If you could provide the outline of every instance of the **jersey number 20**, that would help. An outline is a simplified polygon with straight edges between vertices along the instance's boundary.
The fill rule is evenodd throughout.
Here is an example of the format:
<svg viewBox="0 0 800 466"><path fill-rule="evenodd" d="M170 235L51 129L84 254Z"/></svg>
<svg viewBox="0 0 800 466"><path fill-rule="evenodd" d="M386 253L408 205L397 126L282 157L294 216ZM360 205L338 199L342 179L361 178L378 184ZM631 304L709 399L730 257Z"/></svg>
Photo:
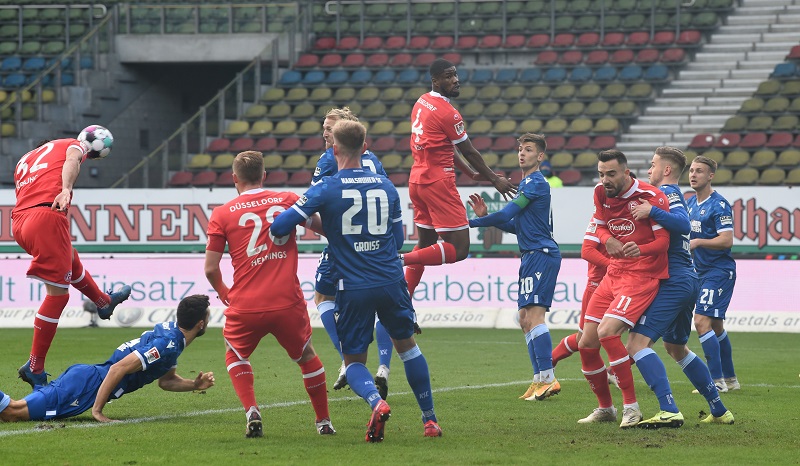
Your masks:
<svg viewBox="0 0 800 466"><path fill-rule="evenodd" d="M366 199L367 221L367 231L373 235L384 235L388 229L389 205L388 197L385 191L381 189L370 189L363 194ZM353 189L346 189L342 191L342 199L353 199L353 204L342 216L342 234L348 234L357 235L362 234L363 225L353 224L354 217L365 207L361 191Z"/></svg>

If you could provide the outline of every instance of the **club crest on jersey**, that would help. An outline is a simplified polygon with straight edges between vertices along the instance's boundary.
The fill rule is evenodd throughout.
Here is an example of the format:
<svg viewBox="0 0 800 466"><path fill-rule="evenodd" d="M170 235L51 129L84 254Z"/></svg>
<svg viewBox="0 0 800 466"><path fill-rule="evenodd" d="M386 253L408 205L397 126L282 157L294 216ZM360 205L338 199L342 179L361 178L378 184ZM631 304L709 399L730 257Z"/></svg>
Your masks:
<svg viewBox="0 0 800 466"><path fill-rule="evenodd" d="M621 237L628 236L634 233L635 229L635 225L633 221L629 219L623 218L616 218L607 222L607 227L612 234L616 237Z"/></svg>
<svg viewBox="0 0 800 466"><path fill-rule="evenodd" d="M459 121L461 122L455 124L454 127L455 130L457 135L460 135L464 133L465 131L465 126L463 121Z"/></svg>
<svg viewBox="0 0 800 466"><path fill-rule="evenodd" d="M146 351L144 355L148 363L151 364L159 360L160 359L160 355L158 349L154 347Z"/></svg>
<svg viewBox="0 0 800 466"><path fill-rule="evenodd" d="M628 203L628 210L631 211L639 204L637 201L633 200Z"/></svg>

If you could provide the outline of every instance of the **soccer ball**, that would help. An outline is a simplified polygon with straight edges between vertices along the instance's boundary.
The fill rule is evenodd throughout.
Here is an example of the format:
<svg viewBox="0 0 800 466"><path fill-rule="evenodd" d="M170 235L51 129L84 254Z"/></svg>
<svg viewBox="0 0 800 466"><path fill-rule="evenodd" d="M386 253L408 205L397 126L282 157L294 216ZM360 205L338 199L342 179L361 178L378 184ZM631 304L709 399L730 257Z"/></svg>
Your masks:
<svg viewBox="0 0 800 466"><path fill-rule="evenodd" d="M105 158L111 151L113 144L113 136L107 128L97 125L91 125L82 130L77 139L88 150L87 157L91 159L98 159Z"/></svg>

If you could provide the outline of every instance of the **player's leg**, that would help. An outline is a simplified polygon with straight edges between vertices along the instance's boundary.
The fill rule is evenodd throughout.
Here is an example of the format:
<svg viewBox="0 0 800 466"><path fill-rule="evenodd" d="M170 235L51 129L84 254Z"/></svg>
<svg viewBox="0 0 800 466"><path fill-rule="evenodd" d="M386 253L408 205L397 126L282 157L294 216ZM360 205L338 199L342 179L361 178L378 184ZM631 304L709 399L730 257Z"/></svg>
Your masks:
<svg viewBox="0 0 800 466"><path fill-rule="evenodd" d="M340 343L336 327L336 317L337 311L335 301L336 288L331 276L331 264L328 258L327 248L321 253L315 277L315 286L314 301L318 311L324 328L340 357L341 363L338 376L333 386L336 391L347 386L344 361L343 361Z"/></svg>
<svg viewBox="0 0 800 466"><path fill-rule="evenodd" d="M454 179L447 178L425 186L425 189L417 189L415 195L412 199L416 208L418 204L415 199L420 200L420 204L426 208L427 214L415 215L415 222L420 228L420 249L403 255L404 265L439 265L461 261L468 256L470 247L469 230L465 207L456 188ZM422 231L431 225L444 242L429 244L432 236L429 232L424 233L427 246L423 248Z"/></svg>
<svg viewBox="0 0 800 466"><path fill-rule="evenodd" d="M331 435L337 433L332 425L330 418L326 382L325 370L322 363L309 340L302 353L301 357L297 362L301 370L304 385L316 415L315 423L317 430L320 435Z"/></svg>
<svg viewBox="0 0 800 466"><path fill-rule="evenodd" d="M390 336L386 330L384 325L376 317L375 332L379 356L379 366L374 379L376 385L382 398L386 401L388 394L388 379L390 371L391 360L393 351L393 343Z"/></svg>
<svg viewBox="0 0 800 466"><path fill-rule="evenodd" d="M584 324L584 330L578 345L582 371L598 401L598 407L588 416L578 421L579 423L612 422L616 421L616 414L608 384L608 376L605 364L600 354L601 346L597 330L603 314L613 298L610 286L611 280L604 280L592 297L587 307Z"/></svg>
<svg viewBox="0 0 800 466"><path fill-rule="evenodd" d="M717 387L720 392L726 392L727 388L724 384L720 355L720 349L719 342L713 328L713 318L708 316L699 314L697 309L694 318L694 322L710 373Z"/></svg>
<svg viewBox="0 0 800 466"><path fill-rule="evenodd" d="M432 220L428 212L428 208L425 199L422 195L425 187L414 183L409 183L409 196L414 207L414 221L418 238L418 243L410 253L413 253L436 244L439 238L434 228ZM404 263L406 266L404 273L410 295L413 297L415 289L419 284L425 268L424 264L408 264Z"/></svg>
<svg viewBox="0 0 800 466"><path fill-rule="evenodd" d="M729 272L727 276L720 277L719 282L716 306L719 310L719 319L713 321L712 326L719 342L721 370L728 390L735 390L741 388L735 373L732 357L732 348L730 338L727 332L724 328L724 322L727 310L729 306L735 284L736 276L735 272Z"/></svg>
<svg viewBox="0 0 800 466"><path fill-rule="evenodd" d="M71 285L83 294L97 306L97 312L99 317L106 320L110 318L117 305L127 300L131 292L131 287L126 285L122 286L117 292L110 290L106 293L99 289L90 273L86 271L81 261L77 250L73 248L72 253L72 258Z"/></svg>
<svg viewBox="0 0 800 466"><path fill-rule="evenodd" d="M579 325L578 332L572 334L564 338L553 350L552 354L554 368L558 362L574 354L578 349L578 342L581 336L587 306L599 284L592 281L588 281L584 291L581 303L581 312L579 320Z"/></svg>
<svg viewBox="0 0 800 466"><path fill-rule="evenodd" d="M239 313L227 308L225 312L226 319L223 331L223 335L226 345L226 367L236 394L244 408L247 421L245 434L247 438L262 437L263 433L262 419L254 391L254 374L249 358L260 340L267 332L261 328L262 324L260 317L264 317L264 313Z"/></svg>

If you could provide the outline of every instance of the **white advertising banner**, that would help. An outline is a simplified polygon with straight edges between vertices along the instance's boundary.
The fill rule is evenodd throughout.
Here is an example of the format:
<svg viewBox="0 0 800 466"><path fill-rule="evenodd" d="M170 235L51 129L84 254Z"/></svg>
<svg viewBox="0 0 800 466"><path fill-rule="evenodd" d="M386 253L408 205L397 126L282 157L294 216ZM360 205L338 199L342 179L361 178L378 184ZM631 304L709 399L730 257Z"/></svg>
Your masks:
<svg viewBox="0 0 800 466"><path fill-rule="evenodd" d="M235 196L235 189L151 189L107 190L77 189L69 213L74 244L91 252L175 252L202 251L208 219L213 208L223 204ZM749 251L776 251L797 253L800 249L800 195L790 187L723 187L718 190L732 205L734 225L734 244L736 248L744 247ZM592 213L592 187L571 187L552 190L555 239L563 246L581 244L584 231ZM10 252L18 250L11 233L11 213L15 200L13 190L0 190L0 251ZM512 250L516 242L514 236L495 229L472 229L471 236L473 247L490 249L496 244ZM403 222L406 228L406 241L410 246L417 240L407 188L399 188L403 209ZM490 211L499 209L506 204L492 187L458 189L465 203L470 193L481 193L489 202ZM324 243L324 239L300 228L300 246ZM291 191L302 193L305 189L299 188Z"/></svg>
<svg viewBox="0 0 800 466"><path fill-rule="evenodd" d="M517 328L517 300L519 258L470 259L454 264L427 268L414 297L419 322L423 329L436 327ZM202 254L125 254L114 256L82 254L82 262L102 289L117 288L121 283L130 284L133 290L130 299L119 307L110 321L101 321L101 326L148 327L165 320L174 320L177 303L186 295L207 293L212 299L212 326L223 324L223 306L207 283L203 272L204 258ZM800 275L800 261L748 260L737 262L737 281L726 324L730 331L800 332L800 295L797 291L797 279ZM0 327L29 327L46 292L40 282L25 278L29 259L8 256L2 259L0 273ZM586 263L579 259L563 259L552 308L547 317L550 328L567 329L577 328L582 296L586 283ZM313 302L314 277L318 257L311 255L300 255L298 274L313 326L322 327ZM80 327L88 324L90 316L82 310L82 296L72 289L68 306L59 323L63 327ZM231 283L232 272L227 255L222 264L227 283Z"/></svg>

